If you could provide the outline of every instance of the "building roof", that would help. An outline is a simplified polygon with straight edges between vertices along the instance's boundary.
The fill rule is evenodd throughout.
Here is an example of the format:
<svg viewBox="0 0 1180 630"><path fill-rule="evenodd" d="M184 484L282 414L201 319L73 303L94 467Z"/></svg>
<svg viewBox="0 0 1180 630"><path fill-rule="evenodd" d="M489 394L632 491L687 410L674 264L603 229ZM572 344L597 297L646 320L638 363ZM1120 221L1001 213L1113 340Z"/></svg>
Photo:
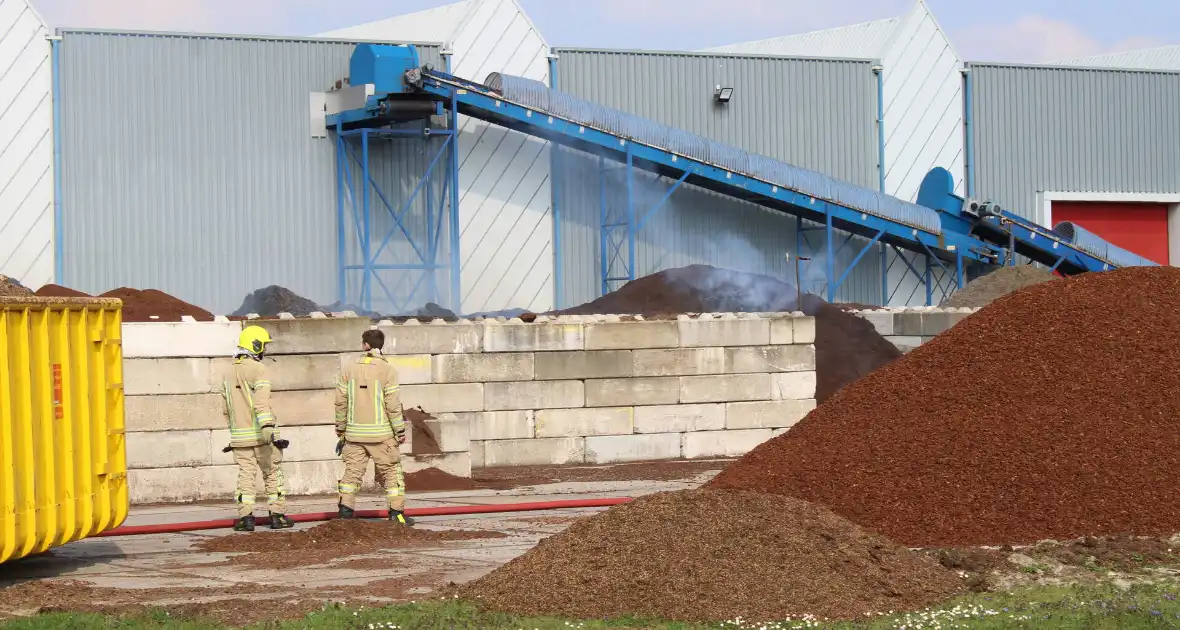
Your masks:
<svg viewBox="0 0 1180 630"><path fill-rule="evenodd" d="M434 41L449 44L456 33L475 5L476 0L462 0L462 1L430 9L321 33L321 37L389 40L394 41Z"/></svg>
<svg viewBox="0 0 1180 630"><path fill-rule="evenodd" d="M703 49L699 52L746 53L791 56L848 57L872 58L881 56L891 41L901 20L901 16L885 19L799 34Z"/></svg>
<svg viewBox="0 0 1180 630"><path fill-rule="evenodd" d="M1052 62L1053 65L1081 66L1149 70L1180 70L1180 44L1162 47L1115 53L1109 53Z"/></svg>

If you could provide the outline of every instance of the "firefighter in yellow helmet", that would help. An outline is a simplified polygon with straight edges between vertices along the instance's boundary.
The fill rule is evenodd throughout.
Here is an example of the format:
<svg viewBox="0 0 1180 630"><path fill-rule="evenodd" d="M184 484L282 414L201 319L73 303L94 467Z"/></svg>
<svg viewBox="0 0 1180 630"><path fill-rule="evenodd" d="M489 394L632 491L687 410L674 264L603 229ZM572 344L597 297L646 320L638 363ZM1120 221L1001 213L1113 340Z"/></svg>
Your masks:
<svg viewBox="0 0 1180 630"><path fill-rule="evenodd" d="M336 383L335 414L336 433L340 441L338 447L346 468L338 484L340 518L353 518L356 500L369 459L373 459L378 478L382 480L389 509L388 519L406 525L413 525L413 519L404 515L404 478L400 460L399 445L406 441L406 426L400 401L398 377L395 370L381 354L385 336L380 330L370 329L362 334L363 354L355 364L344 367Z"/></svg>
<svg viewBox="0 0 1180 630"><path fill-rule="evenodd" d="M270 401L271 388L262 359L272 339L266 330L258 326L248 326L241 331L232 367L223 378L223 393L227 406L230 443L224 450L232 452L238 468L238 478L235 496L238 514L233 529L237 531L253 531L255 524L254 510L255 504L256 478L260 471L265 483L270 529L292 528L293 522L285 513L285 495L284 478L281 466L283 453L289 442L280 438Z"/></svg>

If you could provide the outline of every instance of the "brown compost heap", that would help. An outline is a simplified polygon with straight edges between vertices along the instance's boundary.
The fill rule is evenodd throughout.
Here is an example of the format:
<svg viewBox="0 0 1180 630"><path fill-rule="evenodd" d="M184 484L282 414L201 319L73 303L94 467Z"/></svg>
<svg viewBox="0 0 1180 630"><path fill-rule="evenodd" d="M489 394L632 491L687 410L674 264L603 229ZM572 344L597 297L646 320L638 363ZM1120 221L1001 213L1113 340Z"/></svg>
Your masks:
<svg viewBox="0 0 1180 630"><path fill-rule="evenodd" d="M683 313L726 312L775 312L800 310L816 319L816 340L817 402L823 402L841 388L901 356L901 352L877 332L870 322L816 296L804 294L801 308L796 308L797 294L795 287L769 276L739 272L702 265L693 265L663 271L632 281L615 291L586 304L561 311L560 314L638 314L650 318L671 317Z"/></svg>
<svg viewBox="0 0 1180 630"><path fill-rule="evenodd" d="M952 294L939 305L944 308L980 308L1003 296L1027 287L1057 279L1055 275L1043 269L1030 265L1002 266L1001 267L972 281L961 289Z"/></svg>
<svg viewBox="0 0 1180 630"><path fill-rule="evenodd" d="M28 297L34 295L32 291L25 287L19 282L13 278L4 275L0 275L0 297Z"/></svg>
<svg viewBox="0 0 1180 630"><path fill-rule="evenodd" d="M757 493L688 490L651 495L580 520L561 533L541 541L533 550L459 590L462 595L492 608L521 615L596 618L631 616L686 621L725 621L739 617L751 621L773 621L812 615L823 618L863 618L865 614L922 607L957 592L960 579L937 563L856 526L824 508L791 498Z"/></svg>
<svg viewBox="0 0 1180 630"><path fill-rule="evenodd" d="M123 301L122 318L123 322L182 322L182 316L189 316L199 321L213 321L215 317L212 313L159 290L151 289L142 290L133 288L121 287L93 297L117 298ZM47 284L37 290L36 295L42 297L92 297L91 295L74 289L54 284Z"/></svg>
<svg viewBox="0 0 1180 630"><path fill-rule="evenodd" d="M844 389L786 433L761 445L726 469L706 487L780 493L822 504L856 523L912 547L1018 543L1109 534L1169 535L1180 531L1180 433L1175 426L1180 413L1180 270L1172 267L1135 267L1039 284L1005 296L900 359Z"/></svg>

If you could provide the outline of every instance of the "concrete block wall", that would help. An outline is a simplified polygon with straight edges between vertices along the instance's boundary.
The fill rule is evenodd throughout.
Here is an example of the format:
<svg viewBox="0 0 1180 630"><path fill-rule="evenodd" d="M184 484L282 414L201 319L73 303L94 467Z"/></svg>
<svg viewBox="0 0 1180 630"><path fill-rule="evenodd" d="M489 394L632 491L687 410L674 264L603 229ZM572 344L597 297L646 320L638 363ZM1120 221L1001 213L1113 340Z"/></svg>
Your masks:
<svg viewBox="0 0 1180 630"><path fill-rule="evenodd" d="M287 483L292 494L332 493L341 465L334 452L332 383L341 365L357 358L362 331L375 326L386 333L385 355L399 369L404 407L421 407L439 419L441 456L403 456L407 472L432 467L468 477L473 467L542 464L595 463L740 455L797 422L815 406L814 319L798 314L720 314L655 321L616 316L539 317L535 323L501 319L393 323L346 317L257 320L275 339L268 362L276 417L291 446L285 453ZM123 332L129 478L134 502L222 499L232 495L236 472L231 456L220 451L229 439L217 375L228 366L242 322L125 324Z"/></svg>
<svg viewBox="0 0 1180 630"><path fill-rule="evenodd" d="M870 321L878 332L903 352L908 352L954 326L980 309L971 308L905 307L903 308L889 308L852 311L858 316Z"/></svg>

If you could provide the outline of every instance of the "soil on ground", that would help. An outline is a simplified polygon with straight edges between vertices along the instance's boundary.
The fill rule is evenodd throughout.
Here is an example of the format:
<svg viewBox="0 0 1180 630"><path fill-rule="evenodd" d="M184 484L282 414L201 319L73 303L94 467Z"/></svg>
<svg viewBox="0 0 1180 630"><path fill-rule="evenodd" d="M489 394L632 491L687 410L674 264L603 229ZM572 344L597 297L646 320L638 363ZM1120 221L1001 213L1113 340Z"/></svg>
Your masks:
<svg viewBox="0 0 1180 630"><path fill-rule="evenodd" d="M590 618L633 616L686 621L724 621L739 617L756 622L814 615L823 618L862 618L867 613L917 609L957 593L962 587L960 578L934 561L860 528L825 509L792 498L756 493L691 490L650 495L581 520L561 533L544 540L526 554L460 589L458 593L491 608L521 615Z"/></svg>
<svg viewBox="0 0 1180 630"><path fill-rule="evenodd" d="M711 481L706 487L780 493L826 505L843 516L911 547L1029 543L1048 538L1063 540L1090 535L1167 535L1180 530L1180 485L1174 482L1180 463L1180 397L1180 277L1180 268L1137 267L1046 282L1005 296L895 362L850 385L782 435L757 447Z"/></svg>
<svg viewBox="0 0 1180 630"><path fill-rule="evenodd" d="M35 292L38 297L61 297L65 298L78 297L93 297L89 294L56 284L49 284L43 286Z"/></svg>
<svg viewBox="0 0 1180 630"><path fill-rule="evenodd" d="M899 358L903 354L875 330L873 324L847 311L864 306L830 304L815 295L803 294L801 301L795 287L769 276L745 273L702 265L693 265L663 271L629 282L619 289L586 304L561 311L557 314L601 314L642 315L647 319L673 318L679 314L704 313L801 311L816 319L816 367L817 377L816 400L822 403L846 385Z"/></svg>
<svg viewBox="0 0 1180 630"><path fill-rule="evenodd" d="M214 317L212 313L161 291L153 289L142 290L123 287L102 294L98 297L118 298L123 301L122 316L123 322L179 322L183 316L190 316L199 321L213 321Z"/></svg>
<svg viewBox="0 0 1180 630"><path fill-rule="evenodd" d="M968 283L964 288L955 292L942 302L940 306L944 308L982 308L999 298L1024 288L1057 279L1055 275L1041 268L1029 265L1018 265L1001 267Z"/></svg>

